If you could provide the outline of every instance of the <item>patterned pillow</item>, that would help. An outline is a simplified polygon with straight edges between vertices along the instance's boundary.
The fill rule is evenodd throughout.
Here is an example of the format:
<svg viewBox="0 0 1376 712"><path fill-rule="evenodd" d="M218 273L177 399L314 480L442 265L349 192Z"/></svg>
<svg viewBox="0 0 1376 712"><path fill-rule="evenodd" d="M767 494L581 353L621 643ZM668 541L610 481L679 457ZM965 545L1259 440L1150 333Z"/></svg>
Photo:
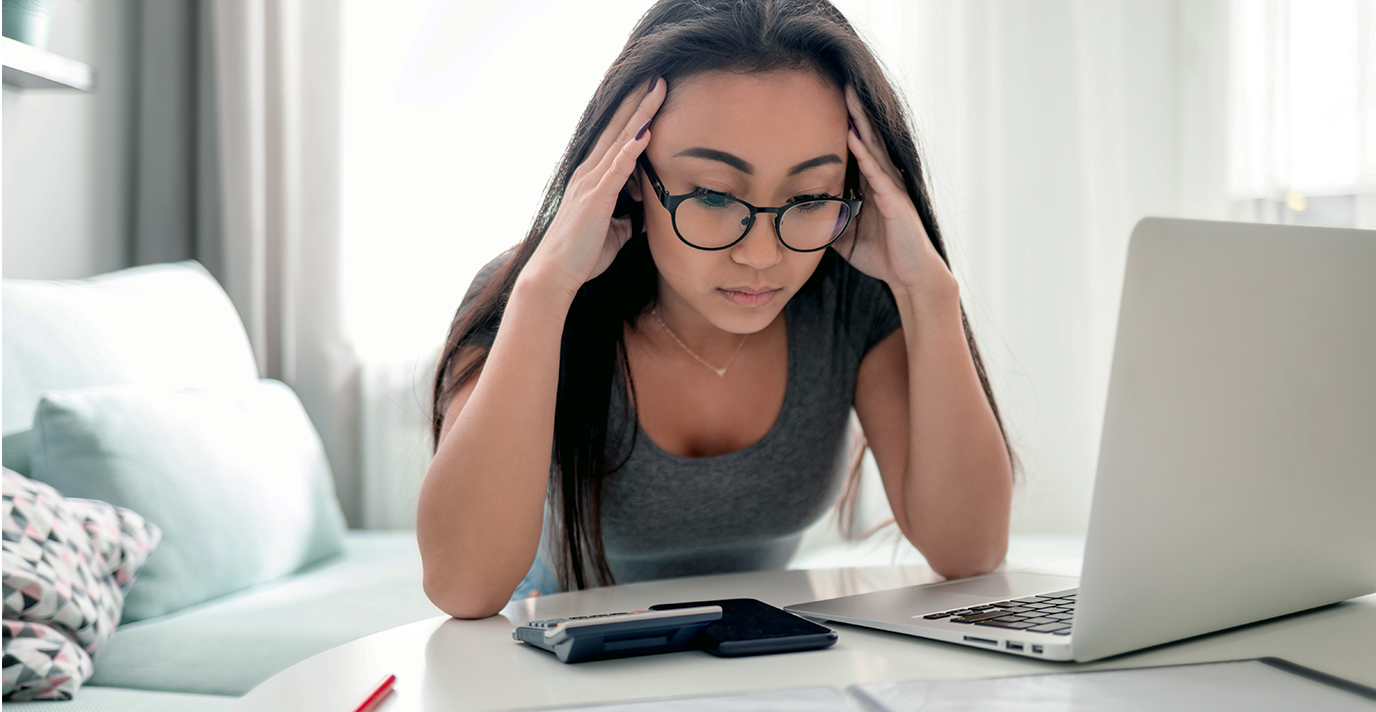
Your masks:
<svg viewBox="0 0 1376 712"><path fill-rule="evenodd" d="M4 657L4 701L37 700L70 700L81 686L94 672L93 663L89 654L66 634L48 625L19 621L3 620Z"/></svg>
<svg viewBox="0 0 1376 712"><path fill-rule="evenodd" d="M3 474L3 696L4 700L70 699L92 673L94 664L120 620L124 599L138 572L161 539L161 530L132 511L94 500L66 499L48 484L32 481L6 468Z"/></svg>

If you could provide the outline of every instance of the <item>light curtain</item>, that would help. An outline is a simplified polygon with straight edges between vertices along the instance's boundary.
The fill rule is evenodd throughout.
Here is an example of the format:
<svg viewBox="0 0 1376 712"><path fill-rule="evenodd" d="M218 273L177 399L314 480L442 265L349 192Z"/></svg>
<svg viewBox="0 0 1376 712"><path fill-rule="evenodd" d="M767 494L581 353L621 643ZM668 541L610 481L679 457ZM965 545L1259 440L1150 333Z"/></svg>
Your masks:
<svg viewBox="0 0 1376 712"><path fill-rule="evenodd" d="M1376 0L1231 0L1231 19L1234 48L1230 70L1229 139L1229 189L1235 219L1376 229Z"/></svg>
<svg viewBox="0 0 1376 712"><path fill-rule="evenodd" d="M359 524L358 363L342 326L339 260L339 164L341 7L331 0L197 0L193 2L146 2L140 5L143 41L139 127L140 151L134 255L135 264L193 258L205 264L225 288L245 325L262 376L283 380L296 391L321 436L334 472L340 502L352 526Z"/></svg>
<svg viewBox="0 0 1376 712"><path fill-rule="evenodd" d="M1129 234L1138 219L1150 215L1226 219L1224 150L1228 40L1226 3L1216 0L1066 0L1029 3L921 1L901 4L901 18L884 26L891 65L913 105L939 215L968 310L1024 471L1014 507L1013 528L1016 532L1082 534L1086 529Z"/></svg>
<svg viewBox="0 0 1376 712"><path fill-rule="evenodd" d="M1271 0L1267 2L1232 0L1230 21L1238 44L1231 67L1232 87L1229 116L1231 126L1229 192L1234 199L1284 198L1291 193L1313 196L1376 193L1376 0Z"/></svg>

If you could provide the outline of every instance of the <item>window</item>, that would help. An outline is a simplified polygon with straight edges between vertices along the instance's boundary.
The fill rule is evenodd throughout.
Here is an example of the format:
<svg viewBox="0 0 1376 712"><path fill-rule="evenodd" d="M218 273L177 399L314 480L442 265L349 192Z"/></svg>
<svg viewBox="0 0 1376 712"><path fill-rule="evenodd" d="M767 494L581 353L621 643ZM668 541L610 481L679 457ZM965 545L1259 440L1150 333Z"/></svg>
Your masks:
<svg viewBox="0 0 1376 712"><path fill-rule="evenodd" d="M1235 219L1302 224L1376 228L1376 51L1375 0L1232 0L1231 27L1229 192Z"/></svg>

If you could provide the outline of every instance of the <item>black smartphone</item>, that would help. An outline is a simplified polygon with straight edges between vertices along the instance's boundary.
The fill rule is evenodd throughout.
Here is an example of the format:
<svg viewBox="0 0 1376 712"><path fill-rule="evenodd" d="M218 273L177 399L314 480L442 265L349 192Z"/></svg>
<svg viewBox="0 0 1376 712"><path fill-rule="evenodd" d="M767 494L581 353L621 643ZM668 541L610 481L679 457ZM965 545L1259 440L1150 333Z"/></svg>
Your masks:
<svg viewBox="0 0 1376 712"><path fill-rule="evenodd" d="M651 605L650 610L664 610L705 606L721 606L723 618L712 623L700 634L698 646L716 656L729 657L827 648L837 641L838 635L835 631L778 608L755 599L732 599Z"/></svg>

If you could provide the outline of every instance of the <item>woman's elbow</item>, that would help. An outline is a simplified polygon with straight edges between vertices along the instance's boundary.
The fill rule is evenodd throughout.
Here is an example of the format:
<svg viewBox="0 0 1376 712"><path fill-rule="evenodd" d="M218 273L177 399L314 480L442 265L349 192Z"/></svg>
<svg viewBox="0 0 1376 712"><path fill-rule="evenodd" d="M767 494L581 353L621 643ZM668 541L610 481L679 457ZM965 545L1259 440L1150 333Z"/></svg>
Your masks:
<svg viewBox="0 0 1376 712"><path fill-rule="evenodd" d="M1003 565L1007 551L1007 538L1000 541L991 543L980 550L969 550L961 552L952 552L944 556L938 555L927 555L928 565L938 574L948 580L967 578L988 574L993 572Z"/></svg>
<svg viewBox="0 0 1376 712"><path fill-rule="evenodd" d="M1002 558L998 562L991 564L986 563L954 562L947 564L931 564L933 571L947 580L961 579L984 575L993 572L1002 562Z"/></svg>
<svg viewBox="0 0 1376 712"><path fill-rule="evenodd" d="M455 618L464 619L480 619L496 615L509 602L510 592L503 596L489 588L467 586L426 573L423 577L423 589L430 601L443 612Z"/></svg>

